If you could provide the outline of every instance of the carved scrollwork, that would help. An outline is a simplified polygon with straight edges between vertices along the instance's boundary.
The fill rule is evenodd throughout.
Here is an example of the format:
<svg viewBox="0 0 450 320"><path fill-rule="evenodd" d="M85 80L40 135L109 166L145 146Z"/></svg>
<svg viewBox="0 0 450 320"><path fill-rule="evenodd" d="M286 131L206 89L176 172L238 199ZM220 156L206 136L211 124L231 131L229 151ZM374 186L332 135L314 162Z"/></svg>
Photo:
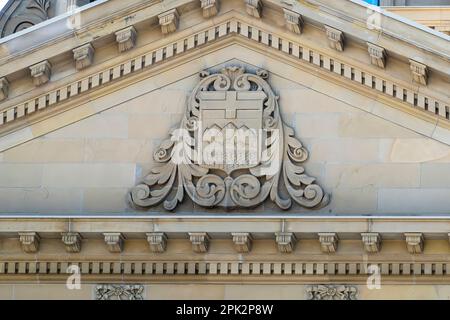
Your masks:
<svg viewBox="0 0 450 320"><path fill-rule="evenodd" d="M201 81L194 89L188 101L185 115L181 123L180 128L171 132L171 138L163 142L154 155L155 161L163 165L154 169L144 178L142 183L131 190L129 197L131 205L140 208L146 208L163 203L165 210L173 210L183 201L185 192L193 202L204 207L223 207L227 209L256 207L268 199L276 203L281 209L286 210L292 207L292 201L305 208L314 209L328 205L329 197L311 176L307 175L302 165L308 158L308 152L295 137L293 129L284 124L279 111L278 98L271 89L267 81L268 71L262 70L254 74L248 73L241 67L228 67L215 74L204 71L200 74ZM285 190L287 194L281 195L281 190Z"/></svg>

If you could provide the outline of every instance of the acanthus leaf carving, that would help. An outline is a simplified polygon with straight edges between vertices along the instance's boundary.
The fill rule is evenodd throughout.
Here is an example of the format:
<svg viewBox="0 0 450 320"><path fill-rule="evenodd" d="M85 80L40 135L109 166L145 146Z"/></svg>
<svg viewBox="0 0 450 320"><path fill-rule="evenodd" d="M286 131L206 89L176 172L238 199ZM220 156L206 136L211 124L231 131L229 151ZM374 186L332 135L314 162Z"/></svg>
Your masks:
<svg viewBox="0 0 450 320"><path fill-rule="evenodd" d="M185 193L195 203L205 208L220 207L228 209L257 207L269 198L280 208L286 211L292 207L293 201L302 207L310 209L320 208L328 204L330 198L316 182L314 178L307 175L302 165L308 158L308 152L294 135L294 130L286 125L282 120L278 103L279 97L275 95L267 81L269 72L262 70L255 74L247 73L240 67L228 67L213 75L205 71L200 74L201 80L190 96L185 115L181 122L180 128L172 131L169 139L163 142L154 154L154 160L162 165L153 168L140 184L131 190L129 197L131 205L140 208L148 208L163 203L165 210L172 211L183 201ZM281 194L282 188L287 194Z"/></svg>

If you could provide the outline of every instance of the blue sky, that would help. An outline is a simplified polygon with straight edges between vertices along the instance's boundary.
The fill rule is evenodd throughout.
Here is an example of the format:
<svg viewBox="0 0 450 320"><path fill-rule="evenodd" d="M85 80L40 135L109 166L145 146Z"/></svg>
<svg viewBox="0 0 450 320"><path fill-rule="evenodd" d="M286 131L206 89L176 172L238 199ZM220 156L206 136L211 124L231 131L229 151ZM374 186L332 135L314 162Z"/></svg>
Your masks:
<svg viewBox="0 0 450 320"><path fill-rule="evenodd" d="M378 5L379 4L379 0L363 0L366 2L371 4Z"/></svg>
<svg viewBox="0 0 450 320"><path fill-rule="evenodd" d="M4 5L5 5L8 0L0 0L0 9L2 9Z"/></svg>

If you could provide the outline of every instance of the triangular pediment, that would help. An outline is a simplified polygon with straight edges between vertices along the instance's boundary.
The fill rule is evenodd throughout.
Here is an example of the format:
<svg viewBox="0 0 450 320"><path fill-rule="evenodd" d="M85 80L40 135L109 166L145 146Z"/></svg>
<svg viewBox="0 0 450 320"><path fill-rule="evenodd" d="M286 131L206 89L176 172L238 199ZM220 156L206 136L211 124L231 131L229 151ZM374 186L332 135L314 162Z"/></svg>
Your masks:
<svg viewBox="0 0 450 320"><path fill-rule="evenodd" d="M159 146L170 146L171 133L179 128L188 106L188 100L203 77L220 73L225 67L244 68L249 74L258 75L261 65L265 65L267 82L278 98L281 116L286 126L293 128L293 138L298 140L306 150L308 158L304 162L304 172L298 171L304 182L322 187L324 195L330 195L331 202L326 206L327 200L312 209L303 208L293 201L289 213L295 214L374 213L382 212L395 206L389 203L377 210L370 197L379 190L376 186L416 186L418 168L425 162L448 161L449 147L378 116L383 111L392 116L391 107L301 69L286 66L285 62L236 42L231 42L222 47L172 67L170 73L164 72L148 76L140 81L120 88L93 101L89 108L95 107L95 113L78 118L79 114L68 112L56 123L53 132L1 153L4 165L26 162L30 164L19 168L30 170L30 178L39 177L40 163L46 163L42 175L44 190L32 190L30 201L45 195L40 193L49 188L50 200L60 204L56 187L64 184L64 188L86 188L83 213L108 211L123 214L169 214L163 205L166 200L172 200L180 186L172 184L171 194L155 207L146 208L146 202L139 202L137 207L129 206L126 200L135 185L153 182L151 174L154 168L160 168L162 163L153 159L159 152ZM186 193L182 202L176 208L176 214L224 214L224 207L206 208L196 205ZM255 210L268 215L283 212L277 204L268 199L263 204L255 207L234 209L230 213L253 214ZM78 212L75 206L68 202L69 210L59 206L53 209L47 204L42 205L51 212ZM287 199L287 193L280 181L280 198ZM361 199L350 206L348 201L354 197ZM231 52L238 52L237 59L229 59ZM378 110L376 114L366 111L369 107ZM55 117L45 122L47 130ZM100 201L92 203L90 199L95 199L97 191ZM203 71L206 60L210 67ZM20 210L21 206L13 205L14 210ZM214 128L228 127L225 123ZM56 128L66 120L67 125ZM40 210L37 206L28 210ZM151 191L159 189L152 186Z"/></svg>
<svg viewBox="0 0 450 320"><path fill-rule="evenodd" d="M138 37L147 37L149 42L118 54L110 53L114 44L108 45L106 40L91 41L92 50L84 45L80 70L73 72L67 68L67 62L61 63L62 52L57 58L48 58L48 64L40 64L36 81L51 80L33 89L24 85L17 90L20 94L12 95L2 103L3 112L0 143L0 147L4 150L115 106L118 102L129 98L126 88L137 85L145 79L153 79L164 74L161 81L172 79L176 66L203 59L203 64L191 70L192 74L226 61L208 61L207 57L218 50L229 50L228 59L234 58L255 65L252 55L262 56L259 67L264 67L265 59L272 59L275 65L270 71L291 78L290 73L294 70L302 70L310 76L298 80L304 82L313 79L318 91L329 90L328 83L334 86L333 96L346 96L340 88L345 88L376 101L368 105L362 104L356 107L429 137L448 144L450 140L449 101L445 88L448 74L448 50L442 49L437 58L435 50L448 39L413 25L405 25L405 33L413 30L422 33L425 40L434 39L434 43L426 53L421 47L406 41L392 47L380 32L362 24L361 10L368 8L352 1L344 1L346 6L327 5L319 1L304 3L288 3L284 1L254 1L263 6L251 11L253 0L246 3L238 1L223 2L214 18L204 18L198 4L180 1L176 13L160 6L148 6L163 20L161 13L169 12L168 23L171 18L176 19L175 30L164 28L162 35L157 24L148 35L142 35L140 23L136 24ZM418 52L419 67L426 66L426 86L413 81L421 71L411 74L410 57L402 56L400 50L406 51L407 45ZM15 54L3 55L2 61L18 59L22 63L27 55L31 62L37 53L25 49L26 55ZM383 62L370 55L367 46L369 40L384 51ZM21 70L11 71L13 75L9 81L6 76L3 88L14 88L15 82L10 80L24 75ZM379 27L383 30L393 23L405 23L383 15L384 19ZM48 50L59 44L50 42L37 50ZM65 65L64 76L58 74L58 64ZM4 41L4 47L17 40L13 37ZM88 10L100 10L105 4L100 4ZM105 100L109 102L94 104L89 102ZM324 20L333 16L339 21ZM13 68L2 65L3 71ZM155 88L163 84L155 81ZM236 51L229 51L233 45ZM263 14L258 18L259 9ZM187 18L183 24L183 15Z"/></svg>

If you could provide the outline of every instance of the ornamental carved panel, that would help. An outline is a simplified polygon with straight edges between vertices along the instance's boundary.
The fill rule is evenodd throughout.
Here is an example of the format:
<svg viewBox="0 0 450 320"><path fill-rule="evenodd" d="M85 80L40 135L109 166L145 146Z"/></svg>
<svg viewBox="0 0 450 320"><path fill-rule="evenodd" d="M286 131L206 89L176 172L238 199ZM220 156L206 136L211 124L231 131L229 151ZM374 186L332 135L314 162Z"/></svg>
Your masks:
<svg viewBox="0 0 450 320"><path fill-rule="evenodd" d="M315 285L307 288L306 292L307 294L307 300L357 300L357 291L356 287L343 285L336 286L330 285Z"/></svg>
<svg viewBox="0 0 450 320"><path fill-rule="evenodd" d="M187 197L196 204L206 208L221 207L225 209L248 208L256 207L266 201L273 201L280 209L289 210L294 202L304 208L317 209L327 205L330 198L316 182L315 178L307 175L302 165L308 158L308 152L294 135L294 131L283 122L280 112L279 97L274 94L267 80L269 75L264 69L250 74L241 67L228 67L213 75L206 71L200 74L201 79L189 98L184 116L179 127L170 133L170 138L164 141L154 154L154 158L160 165L154 168L129 194L129 201L135 207L144 209L161 204L168 211L174 210Z"/></svg>
<svg viewBox="0 0 450 320"><path fill-rule="evenodd" d="M144 286L140 285L100 285L95 287L95 299L98 300L143 300Z"/></svg>

